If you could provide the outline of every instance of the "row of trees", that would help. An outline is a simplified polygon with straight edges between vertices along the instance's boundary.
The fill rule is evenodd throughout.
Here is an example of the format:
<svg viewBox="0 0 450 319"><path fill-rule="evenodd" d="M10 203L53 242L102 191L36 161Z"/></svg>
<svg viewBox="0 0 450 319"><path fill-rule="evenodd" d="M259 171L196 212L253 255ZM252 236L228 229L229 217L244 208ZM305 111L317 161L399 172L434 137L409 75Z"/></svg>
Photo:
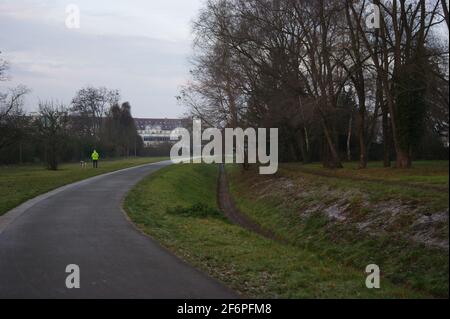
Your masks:
<svg viewBox="0 0 450 319"><path fill-rule="evenodd" d="M182 90L180 98L190 109L192 114L212 126L221 127L279 127L281 160L302 160L306 162L320 158L326 167L339 168L343 159L352 159L357 151L360 168L366 168L369 157L383 157L385 166L390 166L393 157L398 168L410 167L413 158L430 152L438 157L438 151L448 156L448 63L448 10L445 0L395 0L391 1L343 0L209 0L194 25L195 43L195 56L191 82Z"/></svg>
<svg viewBox="0 0 450 319"><path fill-rule="evenodd" d="M90 148L95 147L108 156L125 156L136 155L142 152L143 142L137 131L134 120L131 114L131 106L129 102L119 103L120 99L120 93L116 90L110 90L103 88L86 87L78 91L72 102L70 110L72 119L72 128L75 133L84 146ZM80 150L85 154L86 150Z"/></svg>
<svg viewBox="0 0 450 319"><path fill-rule="evenodd" d="M39 104L39 113L30 122L29 131L37 133L37 144L41 146L43 157L49 169L56 170L60 161L81 160L86 160L95 148L104 157L137 156L138 151L141 152L143 145L142 139L137 133L134 121L131 115L131 106L127 101L119 105L117 92L114 92L114 100L110 101L111 105L105 108L104 113L98 112L93 101L104 101L101 97L103 93L111 93L103 88L97 89L89 87L79 91L72 103L72 108L52 102L43 102ZM86 91L90 91L92 99L80 101L80 97L84 96ZM91 115L82 113L87 107L92 111Z"/></svg>
<svg viewBox="0 0 450 319"><path fill-rule="evenodd" d="M30 91L25 87L19 86L0 93L0 163L45 162L48 168L54 170L58 168L58 163L62 161L75 161L88 159L93 149L99 151L102 157L135 156L142 152L143 142L136 129L134 120L131 115L131 107L128 102L120 103L120 94L115 90L109 90L105 88L86 87L77 92L70 105L65 105L52 101L39 102L39 112L28 114L23 111L24 98ZM6 63L0 59L0 78L6 79L5 75L7 68Z"/></svg>

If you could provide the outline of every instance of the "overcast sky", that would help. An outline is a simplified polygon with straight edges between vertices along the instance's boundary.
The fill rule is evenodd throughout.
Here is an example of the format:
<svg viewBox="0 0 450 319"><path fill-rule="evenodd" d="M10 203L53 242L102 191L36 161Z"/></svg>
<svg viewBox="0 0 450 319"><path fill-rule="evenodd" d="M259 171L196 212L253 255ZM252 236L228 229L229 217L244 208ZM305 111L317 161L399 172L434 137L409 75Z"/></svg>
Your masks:
<svg viewBox="0 0 450 319"><path fill-rule="evenodd" d="M34 111L38 100L55 99L68 104L79 88L89 85L106 87L120 90L123 100L130 101L134 117L177 117L183 114L184 108L178 104L175 98L181 85L187 81L189 76L189 65L188 60L191 54L191 22L197 15L203 0L74 0L70 1L52 0L0 0L0 50L4 59L9 60L11 81L2 83L2 87L23 84L32 89L32 93L26 100L26 110ZM66 27L66 5L74 3L80 8L80 29L70 29Z"/></svg>

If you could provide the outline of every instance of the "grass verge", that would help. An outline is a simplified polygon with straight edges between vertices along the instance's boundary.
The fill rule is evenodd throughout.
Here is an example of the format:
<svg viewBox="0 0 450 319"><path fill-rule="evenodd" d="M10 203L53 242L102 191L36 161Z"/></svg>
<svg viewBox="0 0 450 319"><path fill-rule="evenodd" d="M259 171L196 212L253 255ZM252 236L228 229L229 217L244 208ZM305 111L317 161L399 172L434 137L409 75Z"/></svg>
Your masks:
<svg viewBox="0 0 450 319"><path fill-rule="evenodd" d="M383 167L381 162L368 162L368 169L358 169L358 163L344 163L344 169L332 170L324 169L320 163L315 163L304 165L299 163L285 164L280 165L285 171L296 172L307 172L312 174L325 175L329 177L333 177L344 178L354 180L360 180L377 181L383 183L387 182L401 186L423 186L423 188L436 189L448 189L449 183L449 161L414 161L411 169L397 169L393 167L389 168Z"/></svg>
<svg viewBox="0 0 450 319"><path fill-rule="evenodd" d="M382 280L382 288L370 290L365 287L366 275L363 268L357 268L342 262L337 262L322 252L272 241L227 222L217 207L217 167L213 165L175 165L163 169L151 175L138 184L126 197L124 207L131 219L142 230L154 238L183 259L221 281L245 297L270 298L416 298L431 297L426 293L413 290L385 279Z"/></svg>
<svg viewBox="0 0 450 319"><path fill-rule="evenodd" d="M362 171L349 168L336 171L324 170L315 164L304 166L297 164L282 165L277 176L258 176L254 171L244 172L237 166L228 167L229 175L230 189L238 208L255 222L272 231L279 237L297 247L315 252L320 256L326 257L359 270L372 263L379 265L385 278L396 284L405 286L438 297L448 297L449 285L449 250L435 248L406 239L404 235L413 230L419 234L431 225L420 224L425 228L419 228L412 220L423 218L414 214L428 214L431 219L435 212L441 213L447 209L448 216L448 193L427 188L428 184L444 186L448 184L448 162L422 162L416 164L416 168L409 170L399 170L374 167ZM399 210L394 207L392 216L382 215L381 222L386 222L390 217L395 221L390 224L385 223L379 226L374 223L363 231L357 227L368 222L376 215L380 218L381 203L387 203L387 207L396 203L408 203ZM323 212L332 208L336 211L336 202L347 210L344 220L333 221ZM448 222L442 222L435 232L448 240ZM393 180L403 183L397 185L380 183L381 175L387 180ZM361 205L361 194L367 197L369 201ZM417 188L418 180L423 185L423 189ZM311 207L317 207L316 210L305 213ZM416 212L412 212L419 204L421 208ZM359 181L355 176L365 176ZM408 185L412 179L414 184ZM375 232L377 226L380 232Z"/></svg>
<svg viewBox="0 0 450 319"><path fill-rule="evenodd" d="M56 171L51 171L47 170L41 166L35 165L11 166L0 166L0 216L13 208L30 199L59 187L94 176L130 167L167 159L168 158L131 158L125 159L100 161L98 169L94 169L89 166L83 169L79 164L64 164Z"/></svg>

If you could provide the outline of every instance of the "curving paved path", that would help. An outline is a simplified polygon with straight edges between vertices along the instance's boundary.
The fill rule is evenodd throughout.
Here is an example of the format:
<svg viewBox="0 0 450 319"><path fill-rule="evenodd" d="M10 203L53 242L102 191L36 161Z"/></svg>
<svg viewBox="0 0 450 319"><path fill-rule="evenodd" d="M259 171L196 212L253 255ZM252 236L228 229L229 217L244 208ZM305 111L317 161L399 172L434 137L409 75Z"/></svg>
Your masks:
<svg viewBox="0 0 450 319"><path fill-rule="evenodd" d="M146 175L171 164L167 161L128 169L96 177L60 188L23 204L0 218L0 298L235 298L235 293L188 265L163 248L156 242L137 231L126 218L121 209L121 202L127 191ZM67 275L65 271L67 264L76 264L80 267L81 281L81 289L67 289L65 283Z"/></svg>

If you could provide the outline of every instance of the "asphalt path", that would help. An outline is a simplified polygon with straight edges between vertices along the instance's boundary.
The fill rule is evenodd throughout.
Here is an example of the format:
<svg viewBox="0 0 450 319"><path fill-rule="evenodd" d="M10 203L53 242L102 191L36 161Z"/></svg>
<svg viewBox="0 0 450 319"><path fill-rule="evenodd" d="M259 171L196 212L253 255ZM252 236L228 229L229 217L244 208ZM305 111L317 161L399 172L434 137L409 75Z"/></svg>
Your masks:
<svg viewBox="0 0 450 319"><path fill-rule="evenodd" d="M236 294L216 281L187 264L162 247L155 241L139 232L126 217L121 207L124 196L138 182L147 175L171 164L167 161L137 167L106 174L63 187L29 201L0 217L0 298L180 298L184 299L207 298L235 298ZM65 272L68 265L78 265L80 272L80 288L66 288L66 278L74 274Z"/></svg>

